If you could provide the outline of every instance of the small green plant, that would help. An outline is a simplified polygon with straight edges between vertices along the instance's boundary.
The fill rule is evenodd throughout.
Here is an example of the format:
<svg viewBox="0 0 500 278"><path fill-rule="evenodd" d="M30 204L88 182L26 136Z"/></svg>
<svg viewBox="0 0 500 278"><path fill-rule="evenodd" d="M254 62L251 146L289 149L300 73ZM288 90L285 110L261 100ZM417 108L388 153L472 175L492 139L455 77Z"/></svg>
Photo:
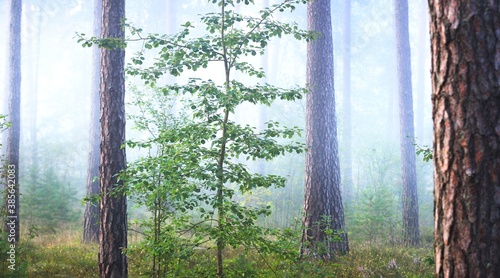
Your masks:
<svg viewBox="0 0 500 278"><path fill-rule="evenodd" d="M360 198L355 204L350 228L355 238L368 241L370 244L374 243L389 242L396 232L395 209L396 200L392 191L387 186L374 186L363 189Z"/></svg>
<svg viewBox="0 0 500 278"><path fill-rule="evenodd" d="M57 228L67 224L76 223L80 214L78 208L73 206L77 200L75 189L70 186L68 182L59 177L50 165L40 173L36 183L26 183L26 191L22 194L21 199L24 208L21 211L23 219L32 225L31 228L36 226L36 230L29 228L35 233L39 231L48 232L55 232Z"/></svg>
<svg viewBox="0 0 500 278"><path fill-rule="evenodd" d="M131 89L134 93L134 99L132 103L138 112L128 116L134 123L136 129L149 133L149 138L142 140L129 140L127 143L129 147L146 149L148 154L128 164L128 169L121 175L126 182L127 193L138 206L144 207L151 213L151 217L140 221L140 226L145 230L141 232L144 237L143 242L130 248L126 252L137 252L144 251L151 261L150 270L151 277L163 277L176 274L182 268L179 262L188 258L192 253L195 247L201 245L199 238L190 239L188 236L194 225L191 216L185 213L189 209L193 209L195 200L192 195L195 188L178 170L178 166L184 164L189 152L180 145L172 144L161 135L182 127L180 121L188 121L183 116L174 117L172 111L173 100L171 96L163 94L159 89L151 89L147 94L132 86Z"/></svg>
<svg viewBox="0 0 500 278"><path fill-rule="evenodd" d="M367 149L359 157L361 176L358 186L358 191L347 213L346 218L350 241L372 245L373 244L397 244L401 238L401 222L399 213L400 209L398 206L400 193L399 192L399 186L400 174L398 168L398 157L389 148L382 146L381 148L373 149Z"/></svg>

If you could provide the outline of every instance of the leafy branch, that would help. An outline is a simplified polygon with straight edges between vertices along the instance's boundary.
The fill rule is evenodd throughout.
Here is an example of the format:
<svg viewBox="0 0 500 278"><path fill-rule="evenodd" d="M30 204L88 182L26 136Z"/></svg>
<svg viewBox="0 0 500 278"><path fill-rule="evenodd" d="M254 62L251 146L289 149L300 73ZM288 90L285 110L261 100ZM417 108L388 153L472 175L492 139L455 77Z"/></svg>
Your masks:
<svg viewBox="0 0 500 278"><path fill-rule="evenodd" d="M428 162L432 160L433 158L433 152L431 148L426 145L421 146L415 142L417 141L415 139L414 144L415 148L416 146L416 154L419 155L423 155L423 158L422 158L424 162Z"/></svg>

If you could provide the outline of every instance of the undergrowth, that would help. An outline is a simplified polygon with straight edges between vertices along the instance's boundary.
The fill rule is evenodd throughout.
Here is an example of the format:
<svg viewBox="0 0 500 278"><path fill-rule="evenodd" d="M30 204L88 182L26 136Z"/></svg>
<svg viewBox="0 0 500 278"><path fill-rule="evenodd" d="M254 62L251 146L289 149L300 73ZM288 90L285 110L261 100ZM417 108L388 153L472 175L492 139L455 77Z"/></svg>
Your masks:
<svg viewBox="0 0 500 278"><path fill-rule="evenodd" d="M417 248L410 248L394 245L395 246L372 245L360 243L353 243L350 247L350 253L345 256L339 256L334 261L325 262L306 258L301 260L296 257L274 255L265 256L254 249L227 249L225 254L228 258L225 263L227 277L359 277L433 277L433 258L431 245ZM39 235L31 239L27 235L17 247L17 262L18 270L14 272L10 271L4 262L5 252L2 248L0 268L0 277L98 277L97 257L99 248L97 244L81 244L81 232L71 231L65 231L55 234ZM215 250L207 249L197 249L191 257L184 259L178 259L170 264L168 277L216 277ZM131 239L128 255L129 263L129 277L150 277L150 261L146 253L139 248L141 242L136 239Z"/></svg>

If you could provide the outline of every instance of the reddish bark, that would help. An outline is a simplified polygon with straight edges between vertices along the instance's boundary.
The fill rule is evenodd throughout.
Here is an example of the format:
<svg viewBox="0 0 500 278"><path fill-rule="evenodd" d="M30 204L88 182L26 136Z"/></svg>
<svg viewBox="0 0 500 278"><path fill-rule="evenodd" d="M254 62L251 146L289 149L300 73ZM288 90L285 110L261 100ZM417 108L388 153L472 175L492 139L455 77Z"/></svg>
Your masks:
<svg viewBox="0 0 500 278"><path fill-rule="evenodd" d="M117 176L126 166L125 149L121 147L125 140L125 118L124 97L125 93L124 78L124 59L125 53L123 49L101 49L100 106L100 187L101 196L100 203L100 243L99 266L101 277L127 277L127 259L122 249L127 247L127 228L126 197L118 191L123 182L117 181ZM102 38L125 38L121 23L125 15L125 0L102 0Z"/></svg>
<svg viewBox="0 0 500 278"><path fill-rule="evenodd" d="M500 103L500 1L466 1L450 0L444 1L430 0L430 29L431 33L434 137L435 189L435 239L436 271L437 277L500 277Z"/></svg>

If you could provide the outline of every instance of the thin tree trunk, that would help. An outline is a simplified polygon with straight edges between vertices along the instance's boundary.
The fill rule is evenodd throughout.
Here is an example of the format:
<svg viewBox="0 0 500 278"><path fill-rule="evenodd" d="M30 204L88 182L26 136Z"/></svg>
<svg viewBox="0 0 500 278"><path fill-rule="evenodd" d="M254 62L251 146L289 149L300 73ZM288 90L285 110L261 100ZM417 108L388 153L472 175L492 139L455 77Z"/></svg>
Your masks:
<svg viewBox="0 0 500 278"><path fill-rule="evenodd" d="M343 130L344 162L343 193L344 204L349 204L351 200L353 183L352 178L352 151L351 106L351 64L350 60L351 52L351 0L344 0L344 14L343 51L343 81L344 85L343 98L343 121L344 119Z"/></svg>
<svg viewBox="0 0 500 278"><path fill-rule="evenodd" d="M344 253L348 252L347 234L345 232L344 216L341 192L335 108L333 60L333 45L330 6L330 0L316 0L308 3L308 30L319 32L319 38L307 44L307 82L310 87L307 95L306 116L306 142L308 150L306 156L305 198L304 205L305 215L303 221L304 230L301 242L301 255L308 255L318 256L323 259L330 259L337 253ZM340 234L341 241L334 241L328 235L328 231L334 231Z"/></svg>
<svg viewBox="0 0 500 278"><path fill-rule="evenodd" d="M387 112L387 120L386 141L390 144L396 144L396 140L399 134L398 129L396 126L396 122L398 119L398 113L397 108L398 104L397 87L398 87L397 80L397 70L396 70L390 81L392 81L387 86L388 93L387 106L388 107ZM393 69L397 68L397 59L395 59L390 61L389 69Z"/></svg>
<svg viewBox="0 0 500 278"><path fill-rule="evenodd" d="M430 20L432 63L432 92L434 132L434 155L435 171L434 194L436 277L500 277L500 36L500 1L471 1L465 2L456 0L442 1L430 0Z"/></svg>
<svg viewBox="0 0 500 278"><path fill-rule="evenodd" d="M39 68L40 46L41 29L42 15L42 7L43 3L39 3L37 10L38 18L34 31L36 34L36 40L32 41L30 51L33 55L31 59L33 62L30 68L29 75L30 85L29 108L29 127L31 154L31 159L30 181L33 186L37 186L37 180L39 173L38 153L37 130L37 118L38 96L38 72Z"/></svg>
<svg viewBox="0 0 500 278"><path fill-rule="evenodd" d="M420 17L419 27L418 48L417 71L417 76L416 93L417 97L416 110L416 132L418 143L424 142L424 121L425 117L424 112L424 107L425 103L424 100L427 96L425 94L425 78L428 74L425 69L425 63L426 53L428 53L428 49L426 45L428 33L427 26L427 4L423 2L419 4L420 8Z"/></svg>
<svg viewBox="0 0 500 278"><path fill-rule="evenodd" d="M400 128L400 133L402 176L403 189L402 193L403 211L402 215L403 221L403 240L406 245L416 246L420 244L420 240L418 212L417 177L416 176L416 158L414 142L414 124L411 73L411 57L409 41L408 18L408 4L407 0L395 0L395 12L397 55L398 85Z"/></svg>
<svg viewBox="0 0 500 278"><path fill-rule="evenodd" d="M123 182L117 180L117 175L126 168L125 148L121 148L125 141L125 118L124 97L125 93L124 78L124 61L125 51L121 49L101 49L100 101L100 191L101 195L100 204L100 233L99 237L100 245L99 267L101 277L127 277L127 259L122 249L127 247L127 228L126 197L117 190L121 187ZM102 38L125 38L121 23L125 16L125 0L102 0Z"/></svg>
<svg viewBox="0 0 500 278"><path fill-rule="evenodd" d="M22 4L22 0L10 0L10 25L9 32L10 36L9 43L9 85L8 108L8 121L12 124L7 131L6 150L6 183L7 187L5 200L6 204L6 219L4 227L10 241L12 237L17 243L19 240L20 221L19 212L19 154L20 134L21 80L21 24Z"/></svg>
<svg viewBox="0 0 500 278"><path fill-rule="evenodd" d="M92 51L92 71L90 111L89 140L89 150L86 186L86 195L91 198L99 195L99 170L100 148L100 135L99 131L100 127L99 123L100 111L100 98L99 94L100 86L100 49L94 44ZM98 242L99 236L99 201L88 201L85 205L83 235L83 242ZM93 32L96 37L100 36L101 32L102 16L102 5L101 0L94 0L94 28Z"/></svg>
<svg viewBox="0 0 500 278"><path fill-rule="evenodd" d="M224 195L223 191L224 187L224 165L226 157L226 147L228 135L227 134L227 126L229 119L229 108L224 108L224 117L221 126L221 148L219 153L217 169L217 196L216 203L217 201L218 226L219 238L217 238L217 246L216 250L217 254L217 277L224 277L223 260L222 252L225 247L225 242L222 235L225 233L225 217L226 213L224 203ZM230 67L225 44L222 43L225 74L225 93L228 94L230 87ZM221 39L224 43L225 38L224 27L225 21L222 20L221 35ZM225 15L225 1L223 1L221 7L221 14Z"/></svg>

